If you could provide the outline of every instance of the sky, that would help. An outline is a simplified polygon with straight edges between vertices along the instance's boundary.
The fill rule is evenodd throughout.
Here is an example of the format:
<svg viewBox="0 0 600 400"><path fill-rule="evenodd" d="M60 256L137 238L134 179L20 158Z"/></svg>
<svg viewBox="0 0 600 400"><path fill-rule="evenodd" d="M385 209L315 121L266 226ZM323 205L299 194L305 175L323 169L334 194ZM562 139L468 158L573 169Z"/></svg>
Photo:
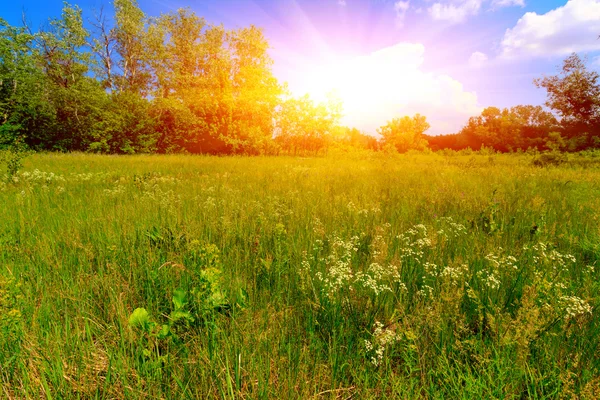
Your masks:
<svg viewBox="0 0 600 400"><path fill-rule="evenodd" d="M588 57L588 68L600 70L600 0L211 0L137 0L143 11L152 17L186 6L212 23L237 28L253 25L261 27L271 46L274 73L297 96L308 94L317 101L325 100L328 93L334 93L344 104L343 123L374 134L377 128L393 118L418 113L426 116L431 125L428 134L456 133L472 117L488 106L509 107L521 104L543 105L547 93L533 85L533 78L556 74L564 58L573 52ZM59 17L63 0L0 0L0 16L13 24L20 24L23 10L32 26L38 26L51 17ZM102 7L110 11L110 0L71 0L82 8L89 19Z"/></svg>

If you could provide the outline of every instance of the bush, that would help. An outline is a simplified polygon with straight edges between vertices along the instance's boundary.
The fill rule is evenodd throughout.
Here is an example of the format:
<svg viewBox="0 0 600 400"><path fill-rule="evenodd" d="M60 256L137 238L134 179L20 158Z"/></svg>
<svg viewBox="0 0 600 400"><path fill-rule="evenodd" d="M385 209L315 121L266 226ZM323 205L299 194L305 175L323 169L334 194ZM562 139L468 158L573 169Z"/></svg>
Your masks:
<svg viewBox="0 0 600 400"><path fill-rule="evenodd" d="M534 158L532 162L533 165L538 167L557 166L566 162L568 159L566 154L556 151L552 151L554 152L544 153Z"/></svg>
<svg viewBox="0 0 600 400"><path fill-rule="evenodd" d="M8 181L12 181L22 167L22 160L27 156L29 152L26 145L19 141L17 141L12 145L5 150L0 153L0 164L5 164L6 170L5 179Z"/></svg>

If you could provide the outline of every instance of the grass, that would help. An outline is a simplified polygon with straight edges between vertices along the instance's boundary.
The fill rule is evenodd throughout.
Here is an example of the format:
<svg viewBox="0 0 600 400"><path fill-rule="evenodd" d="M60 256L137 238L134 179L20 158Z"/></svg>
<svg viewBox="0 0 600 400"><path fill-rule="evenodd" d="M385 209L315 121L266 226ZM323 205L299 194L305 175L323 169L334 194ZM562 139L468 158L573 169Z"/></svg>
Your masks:
<svg viewBox="0 0 600 400"><path fill-rule="evenodd" d="M574 156L558 165L535 166L530 155L408 155L395 157L372 154L309 158L226 158L179 156L111 156L47 154L28 157L15 182L0 185L0 377L2 398L94 399L281 398L321 399L376 398L600 398L600 169L593 156Z"/></svg>

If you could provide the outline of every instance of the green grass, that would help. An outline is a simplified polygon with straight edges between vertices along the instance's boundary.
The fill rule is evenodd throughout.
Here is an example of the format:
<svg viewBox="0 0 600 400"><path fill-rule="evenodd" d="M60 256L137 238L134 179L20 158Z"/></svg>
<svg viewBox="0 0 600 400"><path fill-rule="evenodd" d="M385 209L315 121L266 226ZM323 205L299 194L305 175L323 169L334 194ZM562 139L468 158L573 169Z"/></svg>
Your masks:
<svg viewBox="0 0 600 400"><path fill-rule="evenodd" d="M543 168L534 166L529 155L462 156L412 155L393 157L374 154L320 158L226 158L179 156L107 156L51 154L28 157L17 181L0 185L0 377L2 398L104 399L285 398L314 399L383 398L536 398L600 398L600 167L592 156L571 156L571 162Z"/></svg>

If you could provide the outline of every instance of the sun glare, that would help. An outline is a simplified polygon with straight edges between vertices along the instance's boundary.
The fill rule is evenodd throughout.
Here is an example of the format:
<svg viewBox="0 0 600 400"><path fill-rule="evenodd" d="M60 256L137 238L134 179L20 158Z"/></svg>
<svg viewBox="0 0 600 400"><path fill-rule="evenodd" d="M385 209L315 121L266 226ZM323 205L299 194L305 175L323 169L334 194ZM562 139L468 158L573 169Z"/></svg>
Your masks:
<svg viewBox="0 0 600 400"><path fill-rule="evenodd" d="M327 64L314 67L306 76L302 88L316 101L326 101L331 94L343 103L344 120L362 126L368 126L370 122L385 119L411 104L426 103L435 103L439 89L429 75L419 70L422 61L423 49L421 45L401 44L364 56L337 60Z"/></svg>

